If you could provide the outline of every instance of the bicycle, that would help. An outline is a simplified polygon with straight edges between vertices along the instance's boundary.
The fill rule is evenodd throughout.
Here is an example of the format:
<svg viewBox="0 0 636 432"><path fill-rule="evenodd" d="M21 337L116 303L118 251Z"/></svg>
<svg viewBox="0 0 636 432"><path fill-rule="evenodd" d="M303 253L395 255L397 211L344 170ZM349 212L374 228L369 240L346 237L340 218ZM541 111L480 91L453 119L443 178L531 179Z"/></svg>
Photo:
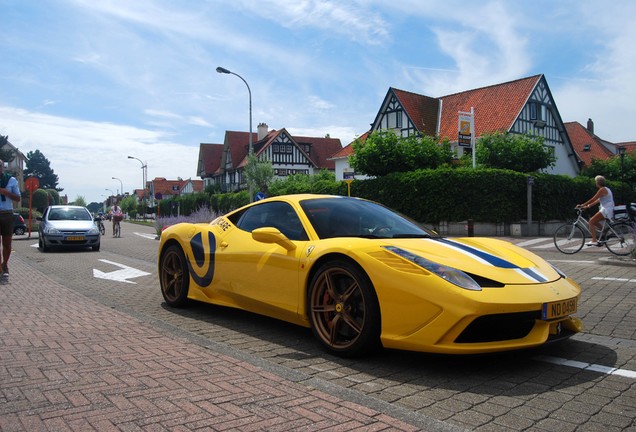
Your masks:
<svg viewBox="0 0 636 432"><path fill-rule="evenodd" d="M121 228L120 223L123 218L123 216L115 216L117 215L113 216L114 226L113 224L114 232L114 237L120 237L121 232Z"/></svg>
<svg viewBox="0 0 636 432"><path fill-rule="evenodd" d="M605 218L603 225L597 238L600 245L604 245L610 252L616 255L621 256L629 255L635 247L635 230L631 223L624 221L609 221ZM573 254L579 252L583 247L586 241L586 233L591 236L591 232L589 226L589 221L582 215L584 210L581 208L576 208L577 212L577 217L575 221L571 223L561 225L555 232L553 237L556 248L561 252L565 254Z"/></svg>
<svg viewBox="0 0 636 432"><path fill-rule="evenodd" d="M101 235L104 235L105 233L105 227L103 223L102 218L98 217L99 218L95 218L95 221L97 226L99 230Z"/></svg>

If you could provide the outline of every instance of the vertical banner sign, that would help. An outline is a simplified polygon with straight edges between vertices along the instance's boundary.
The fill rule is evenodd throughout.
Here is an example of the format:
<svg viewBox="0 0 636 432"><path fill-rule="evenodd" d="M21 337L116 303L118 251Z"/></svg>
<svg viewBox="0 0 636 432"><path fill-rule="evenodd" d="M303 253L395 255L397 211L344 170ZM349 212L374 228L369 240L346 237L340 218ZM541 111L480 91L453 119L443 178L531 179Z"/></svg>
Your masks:
<svg viewBox="0 0 636 432"><path fill-rule="evenodd" d="M470 112L458 112L458 145L464 147L472 147L472 158L473 168L476 168L475 149L475 137L474 114L474 109L472 106Z"/></svg>
<svg viewBox="0 0 636 432"><path fill-rule="evenodd" d="M474 132L474 126L473 117L472 113L467 113L459 112L458 121L458 145L466 147L471 147L471 138Z"/></svg>

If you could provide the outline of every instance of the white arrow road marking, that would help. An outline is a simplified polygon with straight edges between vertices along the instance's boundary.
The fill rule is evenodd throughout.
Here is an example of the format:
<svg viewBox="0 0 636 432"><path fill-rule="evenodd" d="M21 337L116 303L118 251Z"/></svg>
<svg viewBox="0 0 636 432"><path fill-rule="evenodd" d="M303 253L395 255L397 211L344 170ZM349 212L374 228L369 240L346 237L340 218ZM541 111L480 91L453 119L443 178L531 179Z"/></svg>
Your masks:
<svg viewBox="0 0 636 432"><path fill-rule="evenodd" d="M112 280L120 282L136 284L136 282L129 281L128 279L149 275L150 273L143 271L114 262L108 260L102 259L98 260L105 263L111 264L120 268L120 270L116 270L111 272L106 273L101 271L97 269L93 269L93 275L94 277L108 280Z"/></svg>
<svg viewBox="0 0 636 432"><path fill-rule="evenodd" d="M150 239L154 240L158 237L157 236L156 234L142 233L138 232L134 232L135 235Z"/></svg>

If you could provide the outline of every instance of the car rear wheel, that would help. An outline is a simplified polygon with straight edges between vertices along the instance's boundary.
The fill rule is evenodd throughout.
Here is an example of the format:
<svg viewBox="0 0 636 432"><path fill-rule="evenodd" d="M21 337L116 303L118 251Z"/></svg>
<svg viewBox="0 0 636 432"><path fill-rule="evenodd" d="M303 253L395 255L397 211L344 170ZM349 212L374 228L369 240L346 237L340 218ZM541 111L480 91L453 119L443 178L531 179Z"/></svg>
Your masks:
<svg viewBox="0 0 636 432"><path fill-rule="evenodd" d="M186 305L189 288L189 275L188 268L185 256L181 248L176 245L171 245L163 252L160 263L160 284L163 297L168 305L174 307L182 307Z"/></svg>
<svg viewBox="0 0 636 432"><path fill-rule="evenodd" d="M16 227L14 230L14 234L17 235L23 235L25 233L25 229L22 227Z"/></svg>
<svg viewBox="0 0 636 432"><path fill-rule="evenodd" d="M377 298L372 285L366 274L356 265L345 260L333 260L322 265L311 280L308 297L309 317L313 333L329 352L344 357L351 357L366 354L380 347L380 311Z"/></svg>

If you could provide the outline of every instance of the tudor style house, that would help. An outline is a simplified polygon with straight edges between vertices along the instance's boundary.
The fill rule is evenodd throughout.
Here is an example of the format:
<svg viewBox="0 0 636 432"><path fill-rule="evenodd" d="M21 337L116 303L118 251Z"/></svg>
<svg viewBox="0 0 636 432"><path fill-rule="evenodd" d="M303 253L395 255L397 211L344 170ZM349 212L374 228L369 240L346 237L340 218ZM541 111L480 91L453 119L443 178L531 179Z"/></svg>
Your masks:
<svg viewBox="0 0 636 432"><path fill-rule="evenodd" d="M556 158L556 165L546 171L551 173L575 176L580 172L579 160L573 148L545 78L542 74L513 81L435 98L393 88L389 89L371 126L370 132L381 130L393 130L401 136L422 135L437 136L441 139L448 139L459 157L473 150L469 147L464 147L458 143L458 117L460 112L474 112L474 129L476 139L486 133L505 132L522 134L528 132L545 138L544 145L550 148ZM353 150L350 144L332 157L336 165L336 178L341 179L353 176L353 172L348 163L348 157ZM363 178L357 174L354 178Z"/></svg>
<svg viewBox="0 0 636 432"><path fill-rule="evenodd" d="M253 144L253 151L258 160L271 161L276 178L282 178L294 174L314 174L323 169L334 171L335 163L329 157L341 149L342 145L339 139L327 137L313 137L293 136L286 129L274 130L268 130L267 124L262 123L257 126L257 134L252 134ZM247 187L243 174L243 170L246 164L249 151L249 132L226 131L223 144L214 144L200 143L197 173L204 181L206 187L211 184L218 185L223 192L238 191Z"/></svg>
<svg viewBox="0 0 636 432"><path fill-rule="evenodd" d="M605 160L620 155L621 151L624 153L630 153L636 151L636 142L622 142L614 143L603 139L596 135L594 131L594 122L589 118L585 127L577 122L567 122L565 125L569 137L581 163L582 168L589 167L593 160Z"/></svg>

